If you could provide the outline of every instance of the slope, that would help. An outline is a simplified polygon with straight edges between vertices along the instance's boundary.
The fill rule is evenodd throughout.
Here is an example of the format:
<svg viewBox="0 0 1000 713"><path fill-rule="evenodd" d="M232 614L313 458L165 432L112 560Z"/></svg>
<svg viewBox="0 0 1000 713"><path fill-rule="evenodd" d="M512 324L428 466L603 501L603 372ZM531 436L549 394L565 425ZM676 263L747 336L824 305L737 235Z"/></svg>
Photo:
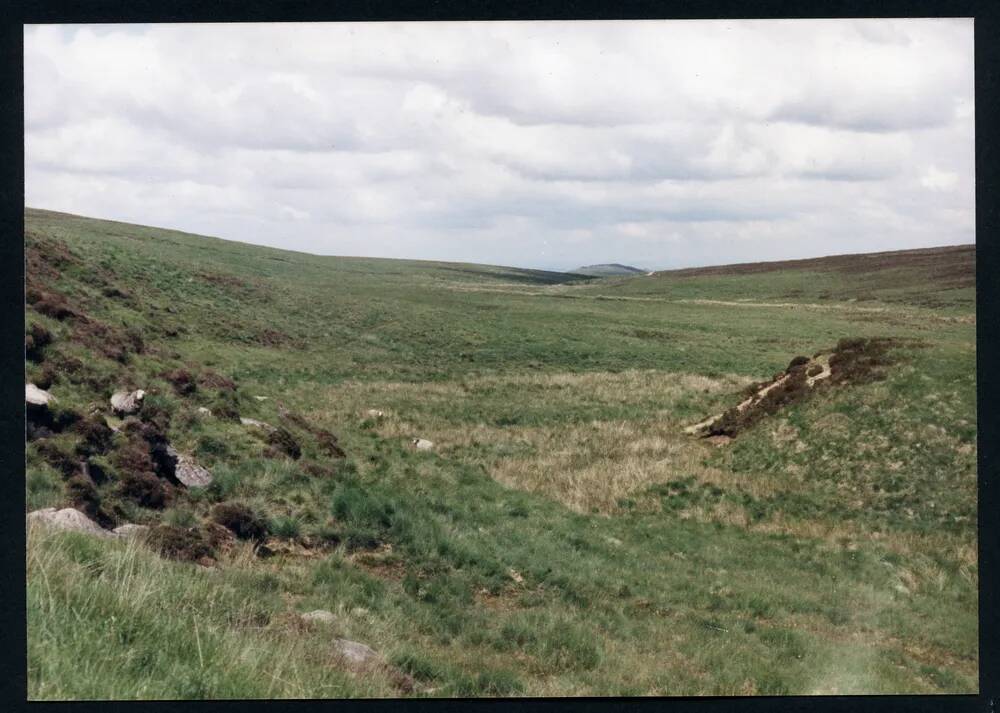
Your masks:
<svg viewBox="0 0 1000 713"><path fill-rule="evenodd" d="M27 508L78 506L112 526L129 521L203 542L206 570L160 539L143 543L32 529L28 555L29 694L33 699L93 698L333 697L367 695L660 695L971 691L977 680L975 313L960 300L941 308L912 302L876 312L834 297L831 309L735 308L668 294L637 298L526 271L403 261L317 257L41 211L25 211L28 282L26 379L56 396L51 420L28 444ZM882 379L828 390L787 406L720 448L684 435L684 427L732 405L744 387L785 367L792 356L830 348L844 337L891 337L893 364ZM211 471L212 485L194 489L175 483L154 460L164 442ZM724 285L734 300L768 301L775 290L736 274L686 279L694 292ZM248 506L261 532L240 540L212 542L221 505ZM364 642L384 656L388 666L358 672L333 652L336 637ZM110 413L109 397L124 388L148 392L131 424ZM306 623L300 613L330 610L333 624ZM277 438L239 417L270 423L285 434ZM808 272L785 278L807 292ZM409 446L417 436L434 442L428 451Z"/></svg>

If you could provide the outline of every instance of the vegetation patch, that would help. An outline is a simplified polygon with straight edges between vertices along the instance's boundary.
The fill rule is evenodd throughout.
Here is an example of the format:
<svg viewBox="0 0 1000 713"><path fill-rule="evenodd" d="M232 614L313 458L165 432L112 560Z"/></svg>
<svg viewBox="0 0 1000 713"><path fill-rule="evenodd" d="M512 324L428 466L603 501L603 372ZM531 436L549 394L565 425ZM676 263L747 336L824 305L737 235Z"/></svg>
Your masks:
<svg viewBox="0 0 1000 713"><path fill-rule="evenodd" d="M246 504L233 502L227 502L216 505L212 511L212 520L230 531L239 539L263 541L269 533L269 528L267 520Z"/></svg>
<svg viewBox="0 0 1000 713"><path fill-rule="evenodd" d="M169 524L158 524L150 529L146 535L146 540L151 547L162 556L171 559L183 561L197 562L207 557L214 557L214 551L203 535L198 529Z"/></svg>

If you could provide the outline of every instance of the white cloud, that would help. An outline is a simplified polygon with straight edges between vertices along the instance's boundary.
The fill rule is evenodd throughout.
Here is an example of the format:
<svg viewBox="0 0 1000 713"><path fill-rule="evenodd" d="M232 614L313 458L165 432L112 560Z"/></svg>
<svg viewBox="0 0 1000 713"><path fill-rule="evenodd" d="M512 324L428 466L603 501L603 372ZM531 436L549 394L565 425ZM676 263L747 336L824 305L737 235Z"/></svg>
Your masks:
<svg viewBox="0 0 1000 713"><path fill-rule="evenodd" d="M938 191L951 191L955 189L959 181L959 174L952 172L939 170L934 166L930 166L920 180L921 184L928 189Z"/></svg>
<svg viewBox="0 0 1000 713"><path fill-rule="evenodd" d="M33 26L25 29L25 160L27 205L166 226L313 252L464 260L560 268L609 261L660 267L974 241L972 21L959 20L822 20L818 21L700 21L99 26Z"/></svg>

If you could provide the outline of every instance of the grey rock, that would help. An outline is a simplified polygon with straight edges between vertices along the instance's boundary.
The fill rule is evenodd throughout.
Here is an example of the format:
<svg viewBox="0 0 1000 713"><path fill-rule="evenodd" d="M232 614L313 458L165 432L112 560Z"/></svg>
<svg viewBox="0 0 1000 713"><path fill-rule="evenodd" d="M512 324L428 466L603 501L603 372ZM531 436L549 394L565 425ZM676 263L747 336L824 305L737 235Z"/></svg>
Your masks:
<svg viewBox="0 0 1000 713"><path fill-rule="evenodd" d="M59 510L55 508L46 508L27 513L26 520L29 525L41 525L55 529L81 532L101 537L113 537L109 531L105 530L81 512L72 508L67 508Z"/></svg>
<svg viewBox="0 0 1000 713"><path fill-rule="evenodd" d="M241 424L248 426L259 428L266 431L272 431L276 430L274 427L267 423L254 419L241 417L240 420Z"/></svg>
<svg viewBox="0 0 1000 713"><path fill-rule="evenodd" d="M326 610L315 610L313 611L301 614L301 620L308 622L316 622L326 624L332 624L336 622L336 617L333 613Z"/></svg>
<svg viewBox="0 0 1000 713"><path fill-rule="evenodd" d="M183 454L179 454L175 471L175 477L184 485L188 487L205 487L212 483L212 476L209 470L198 464L189 456Z"/></svg>
<svg viewBox="0 0 1000 713"><path fill-rule="evenodd" d="M335 652L342 657L345 661L353 666L364 666L380 662L379 656L375 651L368 646L362 643L345 639L337 638L333 643Z"/></svg>
<svg viewBox="0 0 1000 713"><path fill-rule="evenodd" d="M426 439L420 438L413 438L412 443L413 447L418 450L431 450L435 444L431 441Z"/></svg>
<svg viewBox="0 0 1000 713"><path fill-rule="evenodd" d="M136 537L144 535L149 530L148 526L131 523L127 523L113 529L112 533L120 537Z"/></svg>

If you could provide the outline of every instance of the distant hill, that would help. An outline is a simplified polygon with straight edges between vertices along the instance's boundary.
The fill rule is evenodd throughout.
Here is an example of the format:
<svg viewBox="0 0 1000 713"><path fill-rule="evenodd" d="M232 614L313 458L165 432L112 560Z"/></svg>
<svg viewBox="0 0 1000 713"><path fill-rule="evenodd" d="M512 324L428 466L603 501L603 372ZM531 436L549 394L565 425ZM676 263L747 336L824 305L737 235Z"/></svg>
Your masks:
<svg viewBox="0 0 1000 713"><path fill-rule="evenodd" d="M602 264L580 267L569 271L569 274L581 275L595 277L627 276L641 274L646 274L645 270L631 266L614 263L612 264Z"/></svg>

